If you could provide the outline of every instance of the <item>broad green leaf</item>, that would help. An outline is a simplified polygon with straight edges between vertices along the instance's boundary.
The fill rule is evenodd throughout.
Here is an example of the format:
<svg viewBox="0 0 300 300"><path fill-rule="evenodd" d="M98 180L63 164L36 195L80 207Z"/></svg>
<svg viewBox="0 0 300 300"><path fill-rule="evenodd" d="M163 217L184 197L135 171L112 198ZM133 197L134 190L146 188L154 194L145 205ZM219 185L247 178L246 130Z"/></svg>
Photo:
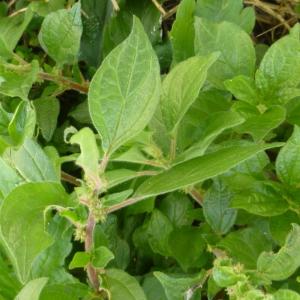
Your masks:
<svg viewBox="0 0 300 300"><path fill-rule="evenodd" d="M81 10L80 3L76 3L70 10L64 9L59 10L51 13L46 16L42 24L41 29L38 36L40 44L44 50L50 57L54 59L56 63L60 65L67 64L72 64L76 62L79 52L81 35L82 33Z"/></svg>
<svg viewBox="0 0 300 300"><path fill-rule="evenodd" d="M96 139L95 135L91 129L87 127L85 127L71 137L70 142L72 144L78 144L80 147L81 153L76 160L76 164L80 166L84 170L86 179L95 186L99 188L100 181L99 174L99 151L97 146Z"/></svg>
<svg viewBox="0 0 300 300"><path fill-rule="evenodd" d="M195 143L189 148L181 154L174 160L177 165L177 163L203 155L209 146L224 130L232 128L239 125L245 121L239 114L235 112L228 111L226 112L221 112L213 113L204 121L202 133L198 136L199 141Z"/></svg>
<svg viewBox="0 0 300 300"><path fill-rule="evenodd" d="M8 132L12 141L13 146L17 146L21 145L26 137L30 138L33 136L35 128L36 122L36 115L34 110L31 106L28 101L22 101L17 107L11 120L8 126Z"/></svg>
<svg viewBox="0 0 300 300"><path fill-rule="evenodd" d="M147 298L147 300L167 300L165 293L162 286L158 280L158 279L153 276L147 276L144 280L142 286Z"/></svg>
<svg viewBox="0 0 300 300"><path fill-rule="evenodd" d="M20 184L21 184L23 180L14 169L10 166L1 158L0 159L0 189L1 199L6 197L10 192Z"/></svg>
<svg viewBox="0 0 300 300"><path fill-rule="evenodd" d="M102 201L103 207L109 207L120 203L127 199L132 193L133 191L132 189L128 189L121 192L110 194L102 198Z"/></svg>
<svg viewBox="0 0 300 300"><path fill-rule="evenodd" d="M208 80L217 87L222 89L224 81L235 77L239 75L244 75L249 77L253 77L255 68L255 51L251 39L241 28L234 24L225 21L217 24L208 21L200 18L196 17L195 24L196 35L195 40L195 53L199 55L207 55L212 52L219 51L220 55L219 58L210 69L208 75Z"/></svg>
<svg viewBox="0 0 300 300"><path fill-rule="evenodd" d="M201 157L189 160L175 166L170 169L148 179L139 186L134 196L138 197L142 199L173 191L198 183L226 172L232 168L245 161L258 153L268 149L283 145L279 143L275 144L256 145L252 144L241 146L234 146L225 148L205 155Z"/></svg>
<svg viewBox="0 0 300 300"><path fill-rule="evenodd" d="M88 101L84 101L77 105L74 110L72 110L69 114L73 119L81 123L86 124L92 124L92 123L89 112L88 105Z"/></svg>
<svg viewBox="0 0 300 300"><path fill-rule="evenodd" d="M246 32L250 33L254 27L255 21L255 13L253 7L244 8L242 0L198 0L197 2L196 15L203 18L214 22L218 22L227 21L238 25L243 28Z"/></svg>
<svg viewBox="0 0 300 300"><path fill-rule="evenodd" d="M24 100L28 100L28 95L33 83L37 80L37 76L39 69L38 61L34 60L31 64L20 65L16 65L5 63L1 58L0 63L0 94L2 94L11 97L18 97Z"/></svg>
<svg viewBox="0 0 300 300"><path fill-rule="evenodd" d="M91 83L88 97L89 99L89 107L92 120L102 139L102 146L105 152L111 153L143 130L152 117L159 100L160 85L159 68L156 56L139 20L135 17L132 31L128 38L108 55L94 76Z"/></svg>
<svg viewBox="0 0 300 300"><path fill-rule="evenodd" d="M283 196L283 192L282 188L274 183L266 181L255 181L247 188L245 188L235 194L232 199L231 203L231 207L244 209L253 214L264 216L274 216L282 214L288 210L289 206L287 202Z"/></svg>
<svg viewBox="0 0 300 300"><path fill-rule="evenodd" d="M236 261L241 263L247 268L252 269L256 269L256 264L258 256L264 251L269 251L272 249L272 245L265 235L257 229L251 227L248 228L229 233L224 239L222 239L218 245L218 247L225 249L229 255L235 259Z"/></svg>
<svg viewBox="0 0 300 300"><path fill-rule="evenodd" d="M176 17L171 30L170 35L173 51L173 64L176 64L187 59L188 58L194 56L194 41L195 31L193 26L194 22L195 2L194 0L184 0L180 2L177 10Z"/></svg>
<svg viewBox="0 0 300 300"><path fill-rule="evenodd" d="M90 257L91 257L90 253L86 252L82 251L84 252L76 252L71 261L69 265L69 269L82 268L84 268L90 261Z"/></svg>
<svg viewBox="0 0 300 300"><path fill-rule="evenodd" d="M259 272L266 278L270 280L278 281L286 279L294 273L300 265L300 255L299 251L300 243L300 226L296 224L292 224L292 229L287 237L284 245L277 253L267 252L263 252L259 257L257 263L257 268Z"/></svg>
<svg viewBox="0 0 300 300"><path fill-rule="evenodd" d="M202 238L203 231L198 227L185 226L172 231L169 236L169 246L171 253L172 257L174 257L184 271L187 272L189 269L194 268L201 267L202 263L201 256L206 247L206 243L203 237Z"/></svg>
<svg viewBox="0 0 300 300"><path fill-rule="evenodd" d="M115 269L108 269L102 277L103 283L103 287L109 290L112 299L117 300L146 300L146 297L142 289L134 277L131 276L125 272L121 270Z"/></svg>
<svg viewBox="0 0 300 300"><path fill-rule="evenodd" d="M53 0L45 2L43 1L35 1L30 3L30 9L34 12L35 12L39 15L44 17L52 12L56 11L57 10L62 9L64 8L65 0Z"/></svg>
<svg viewBox="0 0 300 300"><path fill-rule="evenodd" d="M30 139L26 138L23 145L16 151L12 151L12 162L15 166L18 171L21 175L26 181L58 181L59 179L54 168L53 164L47 156L36 142Z"/></svg>
<svg viewBox="0 0 300 300"><path fill-rule="evenodd" d="M50 141L52 137L57 126L57 121L60 110L60 104L57 98L53 97L46 97L44 98L40 98L33 101L37 116L37 123L41 131L41 133L45 140L48 142Z"/></svg>
<svg viewBox="0 0 300 300"><path fill-rule="evenodd" d="M50 246L53 241L49 234L45 232L44 225L44 213L48 206L55 205L65 206L70 203L70 199L60 184L45 182L43 183L28 183L17 187L4 200L0 210L0 229L1 241L7 252L18 276L21 282L26 282L28 278L30 269L34 260L40 252Z"/></svg>
<svg viewBox="0 0 300 300"><path fill-rule="evenodd" d="M222 265L217 265L215 266L214 266L212 275L214 280L217 284L219 286L224 288L233 286L239 282L240 281L245 281L246 279L246 275L242 273L241 273L232 266Z"/></svg>
<svg viewBox="0 0 300 300"><path fill-rule="evenodd" d="M29 281L18 294L15 299L16 300L38 300L40 299L40 295L42 290L46 284L48 280L48 278L40 278Z"/></svg>
<svg viewBox="0 0 300 300"><path fill-rule="evenodd" d="M148 241L153 251L153 252L158 253L164 256L169 256L171 252L170 251L168 243L169 236L173 229L172 223L170 221L165 215L158 210L154 209L151 215L150 219L148 223L147 230ZM163 227L163 232L162 230Z"/></svg>
<svg viewBox="0 0 300 300"><path fill-rule="evenodd" d="M230 208L230 202L232 195L228 189L223 183L219 181L215 181L211 188L209 189L205 195L203 205L203 211L205 218L207 222L212 228L215 232L221 235L227 233L235 223L237 212L235 209Z"/></svg>
<svg viewBox="0 0 300 300"><path fill-rule="evenodd" d="M178 64L171 70L165 78L162 85L162 94L160 103L160 107L163 121L168 131L172 133L175 133L180 122L189 108L196 99L206 79L208 70L216 60L218 56L217 54L213 54L203 57L197 57L199 56L192 57Z"/></svg>
<svg viewBox="0 0 300 300"><path fill-rule="evenodd" d="M284 97L285 89L292 88L296 88L300 82L300 42L299 37L296 37L291 34L276 41L268 50L264 56L262 61L257 71L255 81L260 92L266 103L283 103L290 99ZM294 29L299 30L299 25L296 25Z"/></svg>
<svg viewBox="0 0 300 300"><path fill-rule="evenodd" d="M276 172L281 181L286 184L293 186L298 186L300 182L300 127L296 126L295 125L293 133L284 147L280 151L276 160Z"/></svg>
<svg viewBox="0 0 300 300"><path fill-rule="evenodd" d="M253 106L246 103L240 103L235 104L234 109L242 115L245 119L245 122L235 130L240 133L249 133L253 138L257 142L261 140L272 130L278 127L281 123L285 121L286 111L283 107L278 105L270 106L265 112L261 113Z"/></svg>
<svg viewBox="0 0 300 300"><path fill-rule="evenodd" d="M191 201L188 196L187 196L182 193L175 193L177 192L169 194L166 198L165 198L160 201L159 207L160 211L171 221L174 227L179 227L187 225L191 225L192 221L188 216L190 211L193 209L193 205Z"/></svg>
<svg viewBox="0 0 300 300"><path fill-rule="evenodd" d="M260 96L258 91L255 85L255 83L254 79L243 75L238 76L224 82L226 89L232 93L236 99L241 100L253 105L258 105L260 102Z"/></svg>
<svg viewBox="0 0 300 300"><path fill-rule="evenodd" d="M33 16L33 12L29 9L23 14L18 14L12 17L5 17L0 19L0 56L4 57L11 56L8 54L13 51L26 28L30 22ZM2 45L5 47L3 51Z"/></svg>
<svg viewBox="0 0 300 300"><path fill-rule="evenodd" d="M274 300L300 300L300 294L299 294L294 291L286 289L280 289L273 294Z"/></svg>
<svg viewBox="0 0 300 300"><path fill-rule="evenodd" d="M102 269L106 267L109 262L115 258L114 254L106 247L102 246L99 247L93 251L91 261L92 265L97 268L101 268Z"/></svg>
<svg viewBox="0 0 300 300"><path fill-rule="evenodd" d="M154 272L154 276L159 280L165 291L168 300L177 300L188 299L192 296L193 292L192 288L196 286L202 281L204 276L205 276L205 272L200 272L199 274L189 275L179 275L173 274L167 275L161 272Z"/></svg>
<svg viewBox="0 0 300 300"><path fill-rule="evenodd" d="M80 300L87 296L89 292L88 286L81 283L64 283L62 284L58 284L48 285L43 289L39 300L51 300L55 299L56 300Z"/></svg>

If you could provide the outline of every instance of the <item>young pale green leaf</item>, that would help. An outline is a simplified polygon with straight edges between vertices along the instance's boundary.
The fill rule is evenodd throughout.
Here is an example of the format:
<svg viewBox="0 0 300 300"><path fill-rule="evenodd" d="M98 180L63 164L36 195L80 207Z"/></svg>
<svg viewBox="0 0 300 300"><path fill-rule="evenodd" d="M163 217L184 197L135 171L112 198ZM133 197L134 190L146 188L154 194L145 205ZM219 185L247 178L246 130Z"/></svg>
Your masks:
<svg viewBox="0 0 300 300"><path fill-rule="evenodd" d="M86 267L90 261L91 256L90 253L86 252L82 251L84 252L76 252L69 265L69 269L82 268Z"/></svg>
<svg viewBox="0 0 300 300"><path fill-rule="evenodd" d="M85 127L71 137L70 142L72 144L76 144L80 145L81 153L76 160L76 164L80 166L84 170L86 179L96 187L99 187L100 182L99 173L99 151L97 146L96 139L95 135L91 129L87 127Z"/></svg>
<svg viewBox="0 0 300 300"><path fill-rule="evenodd" d="M139 186L134 196L141 198L141 199L162 194L176 190L198 183L226 172L230 169L245 161L258 153L268 149L281 146L283 144L277 143L273 144L258 145L252 144L240 146L234 146L225 148L198 158L192 159L177 165L170 169L148 179Z"/></svg>
<svg viewBox="0 0 300 300"><path fill-rule="evenodd" d="M143 130L150 120L155 110L159 100L160 86L160 78L158 61L142 25L138 19L134 17L132 32L127 39L116 48L107 56L94 76L90 86L88 98L91 117L95 126L102 138L102 146L105 152L111 153Z"/></svg>
<svg viewBox="0 0 300 300"><path fill-rule="evenodd" d="M199 55L207 55L216 51L220 52L220 56L219 58L210 69L208 75L208 80L217 87L223 89L223 82L226 80L231 79L239 75L244 75L249 77L253 77L255 68L255 51L251 39L241 28L234 24L225 21L218 24L196 17L195 24L196 35L195 38L195 53Z"/></svg>
<svg viewBox="0 0 300 300"><path fill-rule="evenodd" d="M203 155L209 146L224 130L232 128L239 125L245 121L237 112L225 111L227 112L222 112L212 113L205 121L203 125L203 130L199 138L199 142L194 143L193 145L181 154L175 159L175 164Z"/></svg>
<svg viewBox="0 0 300 300"><path fill-rule="evenodd" d="M10 57L12 54L12 52L16 46L26 28L30 22L33 16L33 12L29 9L23 14L18 14L14 16L4 17L0 18L0 56L6 58Z"/></svg>
<svg viewBox="0 0 300 300"><path fill-rule="evenodd" d="M26 181L59 181L59 179L52 163L44 152L36 142L30 139L26 138L23 145L16 151L12 151L11 155L12 157L12 162L17 170Z"/></svg>
<svg viewBox="0 0 300 300"><path fill-rule="evenodd" d="M280 289L273 294L274 300L300 300L300 294L299 294L294 291L286 289Z"/></svg>
<svg viewBox="0 0 300 300"><path fill-rule="evenodd" d="M8 126L8 132L11 139L13 146L17 146L21 145L26 137L32 138L35 129L36 121L36 115L34 110L28 101L22 101L17 107L11 120Z"/></svg>
<svg viewBox="0 0 300 300"><path fill-rule="evenodd" d="M286 184L293 186L298 186L300 182L300 127L296 126L295 125L293 133L284 147L280 151L276 160L276 172L281 181Z"/></svg>
<svg viewBox="0 0 300 300"><path fill-rule="evenodd" d="M196 15L205 19L215 22L219 22L226 21L237 24L244 29L247 33L251 32L254 26L255 22L255 10L251 7L244 8L243 4L243 0L197 0Z"/></svg>
<svg viewBox="0 0 300 300"><path fill-rule="evenodd" d="M6 249L20 281L24 283L28 280L29 272L33 262L39 253L48 247L52 242L50 235L44 231L44 211L48 206L55 205L66 206L70 204L70 200L69 196L64 190L60 184L56 183L42 182L44 183L27 183L19 186L12 191L3 202L0 211L0 232L1 242Z"/></svg>
<svg viewBox="0 0 300 300"><path fill-rule="evenodd" d="M28 95L31 88L33 84L37 79L37 75L39 70L39 65L36 60L31 62L31 64L21 65L16 65L5 63L1 58L0 63L0 94L12 97L18 97L24 100L28 100Z"/></svg>
<svg viewBox="0 0 300 300"><path fill-rule="evenodd" d="M117 300L146 300L146 297L142 289L135 278L131 276L125 272L121 270L115 269L108 269L102 277L103 283L103 287L109 290L112 299Z"/></svg>
<svg viewBox="0 0 300 300"><path fill-rule="evenodd" d="M227 251L230 255L232 257L242 264L247 268L252 269L256 269L256 264L258 256L264 251L270 251L272 248L272 244L262 232L255 228L248 228L232 232L228 234L225 238L221 240L217 246Z"/></svg>
<svg viewBox="0 0 300 300"><path fill-rule="evenodd" d="M102 246L99 247L93 251L92 256L91 262L94 267L103 269L104 268L106 267L109 262L115 258L114 254L106 247Z"/></svg>
<svg viewBox="0 0 300 300"><path fill-rule="evenodd" d="M191 268L195 268L200 267L203 263L201 260L201 256L206 247L206 242L202 236L203 234L202 230L198 227L185 226L180 228L173 230L169 236L168 242L172 257L174 257L184 271L187 272Z"/></svg>
<svg viewBox="0 0 300 300"><path fill-rule="evenodd" d="M300 226L296 224L292 224L292 229L287 237L284 245L277 253L269 252L263 252L259 257L257 261L257 270L266 278L270 280L279 281L286 279L294 273L300 265L300 255L299 251L300 243Z"/></svg>
<svg viewBox="0 0 300 300"><path fill-rule="evenodd" d="M215 232L221 235L227 233L234 224L236 219L237 213L235 209L230 208L231 193L222 182L216 181L213 185L208 191L205 195L203 205L203 211L205 218L207 222L212 228Z"/></svg>
<svg viewBox="0 0 300 300"><path fill-rule="evenodd" d="M37 116L37 123L45 140L48 142L50 141L57 126L57 121L60 109L60 104L57 98L53 97L43 97L45 98L40 98L33 101Z"/></svg>
<svg viewBox="0 0 300 300"><path fill-rule="evenodd" d="M231 202L231 207L244 209L250 213L262 216L274 216L282 214L288 210L289 206L287 202L283 196L283 191L280 186L266 181L256 181L251 184L248 189L244 189L234 195Z"/></svg>
<svg viewBox="0 0 300 300"><path fill-rule="evenodd" d="M48 278L40 278L29 281L18 294L15 299L16 300L39 300L41 292L45 286L48 280Z"/></svg>
<svg viewBox="0 0 300 300"><path fill-rule="evenodd" d="M286 88L295 88L299 85L300 79L300 38L291 34L280 39L271 46L265 54L257 72L255 80L258 88L262 96L267 103L282 103L290 99L283 99L282 94ZM299 30L299 24L293 29Z"/></svg>
<svg viewBox="0 0 300 300"><path fill-rule="evenodd" d="M253 138L257 142L263 139L269 132L278 127L281 123L285 121L286 111L284 107L277 105L272 106L263 113L258 112L254 107L250 108L251 112L246 110L250 107L247 103L239 103L233 108L238 112L245 118L245 122L235 130L240 133L249 133Z"/></svg>
<svg viewBox="0 0 300 300"><path fill-rule="evenodd" d="M194 45L195 31L193 26L194 22L195 2L194 0L184 0L180 2L177 10L176 17L171 30L170 35L173 51L173 64L176 64L187 59L188 58L194 56Z"/></svg>
<svg viewBox="0 0 300 300"><path fill-rule="evenodd" d="M195 56L184 61L175 66L165 78L162 85L162 94L160 103L160 107L163 121L168 131L171 132L176 131L178 126L185 114L197 97L206 79L208 70L218 57L218 54L215 53L204 57Z"/></svg>
<svg viewBox="0 0 300 300"><path fill-rule="evenodd" d="M38 37L41 45L44 50L49 56L55 60L57 64L61 65L66 64L72 64L76 62L79 52L81 35L82 33L81 10L80 3L76 3L70 10L64 9L59 10L51 13L46 16L42 24L40 32Z"/></svg>
<svg viewBox="0 0 300 300"><path fill-rule="evenodd" d="M175 300L190 299L193 293L192 288L198 284L202 282L204 275L205 277L205 272L201 272L197 274L186 276L188 275L167 275L161 272L154 272L154 275L159 281L163 287L168 300Z"/></svg>

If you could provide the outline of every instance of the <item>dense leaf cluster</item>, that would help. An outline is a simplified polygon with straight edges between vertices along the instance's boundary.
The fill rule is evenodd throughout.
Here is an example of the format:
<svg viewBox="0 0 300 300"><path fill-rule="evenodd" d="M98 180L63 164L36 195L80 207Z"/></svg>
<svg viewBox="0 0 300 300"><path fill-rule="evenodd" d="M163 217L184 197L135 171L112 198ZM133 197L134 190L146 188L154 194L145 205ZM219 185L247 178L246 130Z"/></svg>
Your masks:
<svg viewBox="0 0 300 300"><path fill-rule="evenodd" d="M297 23L289 33L270 46L254 43L251 34L255 25L255 12L252 6L244 7L243 0L182 0L178 5L174 22L166 22L169 13L164 10L162 1L138 0L46 0L0 2L0 300L74 300L78 299L145 300L197 300L201 299L260 300L300 300L300 246L300 27Z"/></svg>

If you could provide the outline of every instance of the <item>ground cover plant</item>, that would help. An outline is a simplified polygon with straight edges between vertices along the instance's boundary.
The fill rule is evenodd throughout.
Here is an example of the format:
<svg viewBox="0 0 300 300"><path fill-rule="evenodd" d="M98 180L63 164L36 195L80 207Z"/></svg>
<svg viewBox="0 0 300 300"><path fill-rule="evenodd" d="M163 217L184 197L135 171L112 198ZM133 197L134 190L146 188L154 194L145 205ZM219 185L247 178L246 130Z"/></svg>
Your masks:
<svg viewBox="0 0 300 300"><path fill-rule="evenodd" d="M32 0L13 0L0 2L0 300L74 300L78 299L145 300L198 300L202 299L261 300L300 300L300 88L300 26L297 22L299 7L298 1L187 0L177 1L131 0Z"/></svg>

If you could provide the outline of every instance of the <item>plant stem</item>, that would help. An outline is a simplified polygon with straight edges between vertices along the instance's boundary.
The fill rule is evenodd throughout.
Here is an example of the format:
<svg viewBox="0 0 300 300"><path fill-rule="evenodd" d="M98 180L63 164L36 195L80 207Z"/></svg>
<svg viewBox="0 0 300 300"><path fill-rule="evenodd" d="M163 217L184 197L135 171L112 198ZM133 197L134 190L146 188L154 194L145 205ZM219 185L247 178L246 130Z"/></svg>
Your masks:
<svg viewBox="0 0 300 300"><path fill-rule="evenodd" d="M111 0L113 7L115 11L119 11L120 9L119 5L118 4L117 0Z"/></svg>
<svg viewBox="0 0 300 300"><path fill-rule="evenodd" d="M164 16L166 15L166 11L164 9L157 0L151 0L152 2L162 15Z"/></svg>
<svg viewBox="0 0 300 300"><path fill-rule="evenodd" d="M75 186L80 186L80 182L77 179L77 178L63 171L61 171L61 180L72 184Z"/></svg>
<svg viewBox="0 0 300 300"><path fill-rule="evenodd" d="M68 78L61 76L54 75L47 73L43 72L39 72L38 77L43 80L52 81L63 85L69 89L75 90L81 93L86 94L88 93L88 88L89 88L88 84L81 84L73 81Z"/></svg>
<svg viewBox="0 0 300 300"><path fill-rule="evenodd" d="M129 198L126 200L118 204L112 206L107 209L106 212L107 213L109 214L126 207L134 204L144 199L143 197L137 197L135 198Z"/></svg>
<svg viewBox="0 0 300 300"><path fill-rule="evenodd" d="M89 252L92 250L93 246L93 236L94 230L96 223L93 215L91 211L89 213L86 229L85 248L85 252ZM99 282L97 272L95 268L89 263L87 267L87 273L89 280L96 291L99 291Z"/></svg>

